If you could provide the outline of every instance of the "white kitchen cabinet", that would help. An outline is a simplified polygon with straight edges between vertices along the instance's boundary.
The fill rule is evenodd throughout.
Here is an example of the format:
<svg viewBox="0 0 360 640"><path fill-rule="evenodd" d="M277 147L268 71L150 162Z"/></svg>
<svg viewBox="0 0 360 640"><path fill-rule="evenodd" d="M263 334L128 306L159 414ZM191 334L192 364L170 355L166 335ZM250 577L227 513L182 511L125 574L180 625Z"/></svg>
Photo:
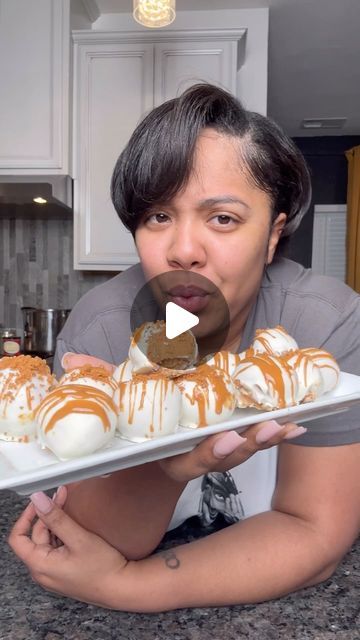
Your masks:
<svg viewBox="0 0 360 640"><path fill-rule="evenodd" d="M202 80L214 83L236 92L237 55L238 43L246 30L214 30L160 33L74 32L74 212L74 269L111 270L123 270L138 261L134 243L130 234L121 223L112 205L110 197L110 179L116 160L142 116L153 107L180 93L188 86Z"/></svg>
<svg viewBox="0 0 360 640"><path fill-rule="evenodd" d="M69 98L70 0L0 0L0 83L1 89L0 112L0 175L14 174L25 175L68 174L69 147L68 143L69 131Z"/></svg>

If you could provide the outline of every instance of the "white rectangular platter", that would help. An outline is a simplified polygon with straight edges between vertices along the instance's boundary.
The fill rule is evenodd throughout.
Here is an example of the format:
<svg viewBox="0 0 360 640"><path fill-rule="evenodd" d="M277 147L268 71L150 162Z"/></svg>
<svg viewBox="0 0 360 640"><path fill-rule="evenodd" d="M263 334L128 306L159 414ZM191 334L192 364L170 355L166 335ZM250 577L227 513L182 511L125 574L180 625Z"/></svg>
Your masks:
<svg viewBox="0 0 360 640"><path fill-rule="evenodd" d="M360 376L341 372L339 383L335 391L323 396L317 401L270 412L261 412L255 409L237 410L228 421L197 429L178 428L176 433L142 443L133 443L117 437L105 448L87 456L63 462L59 461L51 452L44 450L35 442L27 443L16 443L0 442L0 489L11 489L23 495L79 480L106 474L191 450L202 440L209 435L229 430L244 431L249 425L266 420L275 419L280 423L292 421L301 423L332 414L346 411L356 404L360 403Z"/></svg>

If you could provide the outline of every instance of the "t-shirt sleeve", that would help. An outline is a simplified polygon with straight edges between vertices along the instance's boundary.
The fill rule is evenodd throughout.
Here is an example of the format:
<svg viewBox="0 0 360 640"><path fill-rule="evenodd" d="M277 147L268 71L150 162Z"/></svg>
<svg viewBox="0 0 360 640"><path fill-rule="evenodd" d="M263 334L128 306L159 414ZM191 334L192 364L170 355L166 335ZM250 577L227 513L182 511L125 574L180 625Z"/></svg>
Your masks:
<svg viewBox="0 0 360 640"><path fill-rule="evenodd" d="M343 311L334 317L332 329L328 331L322 343L317 346L331 353L336 359L342 371L360 376L360 296L352 296ZM360 442L360 403L347 411L303 423L307 429L307 433L293 441L292 444L314 446L335 446Z"/></svg>

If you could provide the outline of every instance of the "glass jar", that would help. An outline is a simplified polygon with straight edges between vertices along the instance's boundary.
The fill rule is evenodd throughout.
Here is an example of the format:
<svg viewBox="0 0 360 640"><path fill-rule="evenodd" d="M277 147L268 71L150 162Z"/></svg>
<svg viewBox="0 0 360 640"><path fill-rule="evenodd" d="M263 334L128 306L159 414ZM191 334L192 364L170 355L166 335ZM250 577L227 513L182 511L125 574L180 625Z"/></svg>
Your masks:
<svg viewBox="0 0 360 640"><path fill-rule="evenodd" d="M14 328L5 328L1 330L1 336L2 356L15 356L20 355L21 351L21 337L18 330Z"/></svg>

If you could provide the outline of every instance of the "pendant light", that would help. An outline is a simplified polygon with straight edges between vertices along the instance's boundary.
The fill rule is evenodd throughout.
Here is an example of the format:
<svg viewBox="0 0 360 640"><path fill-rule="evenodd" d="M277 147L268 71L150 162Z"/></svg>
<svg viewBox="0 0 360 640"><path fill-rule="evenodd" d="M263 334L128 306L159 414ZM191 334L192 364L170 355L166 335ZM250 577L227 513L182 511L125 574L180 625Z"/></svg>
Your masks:
<svg viewBox="0 0 360 640"><path fill-rule="evenodd" d="M167 26L175 20L176 15L175 8L176 0L133 0L133 16L136 21L145 27L154 28L159 28Z"/></svg>

